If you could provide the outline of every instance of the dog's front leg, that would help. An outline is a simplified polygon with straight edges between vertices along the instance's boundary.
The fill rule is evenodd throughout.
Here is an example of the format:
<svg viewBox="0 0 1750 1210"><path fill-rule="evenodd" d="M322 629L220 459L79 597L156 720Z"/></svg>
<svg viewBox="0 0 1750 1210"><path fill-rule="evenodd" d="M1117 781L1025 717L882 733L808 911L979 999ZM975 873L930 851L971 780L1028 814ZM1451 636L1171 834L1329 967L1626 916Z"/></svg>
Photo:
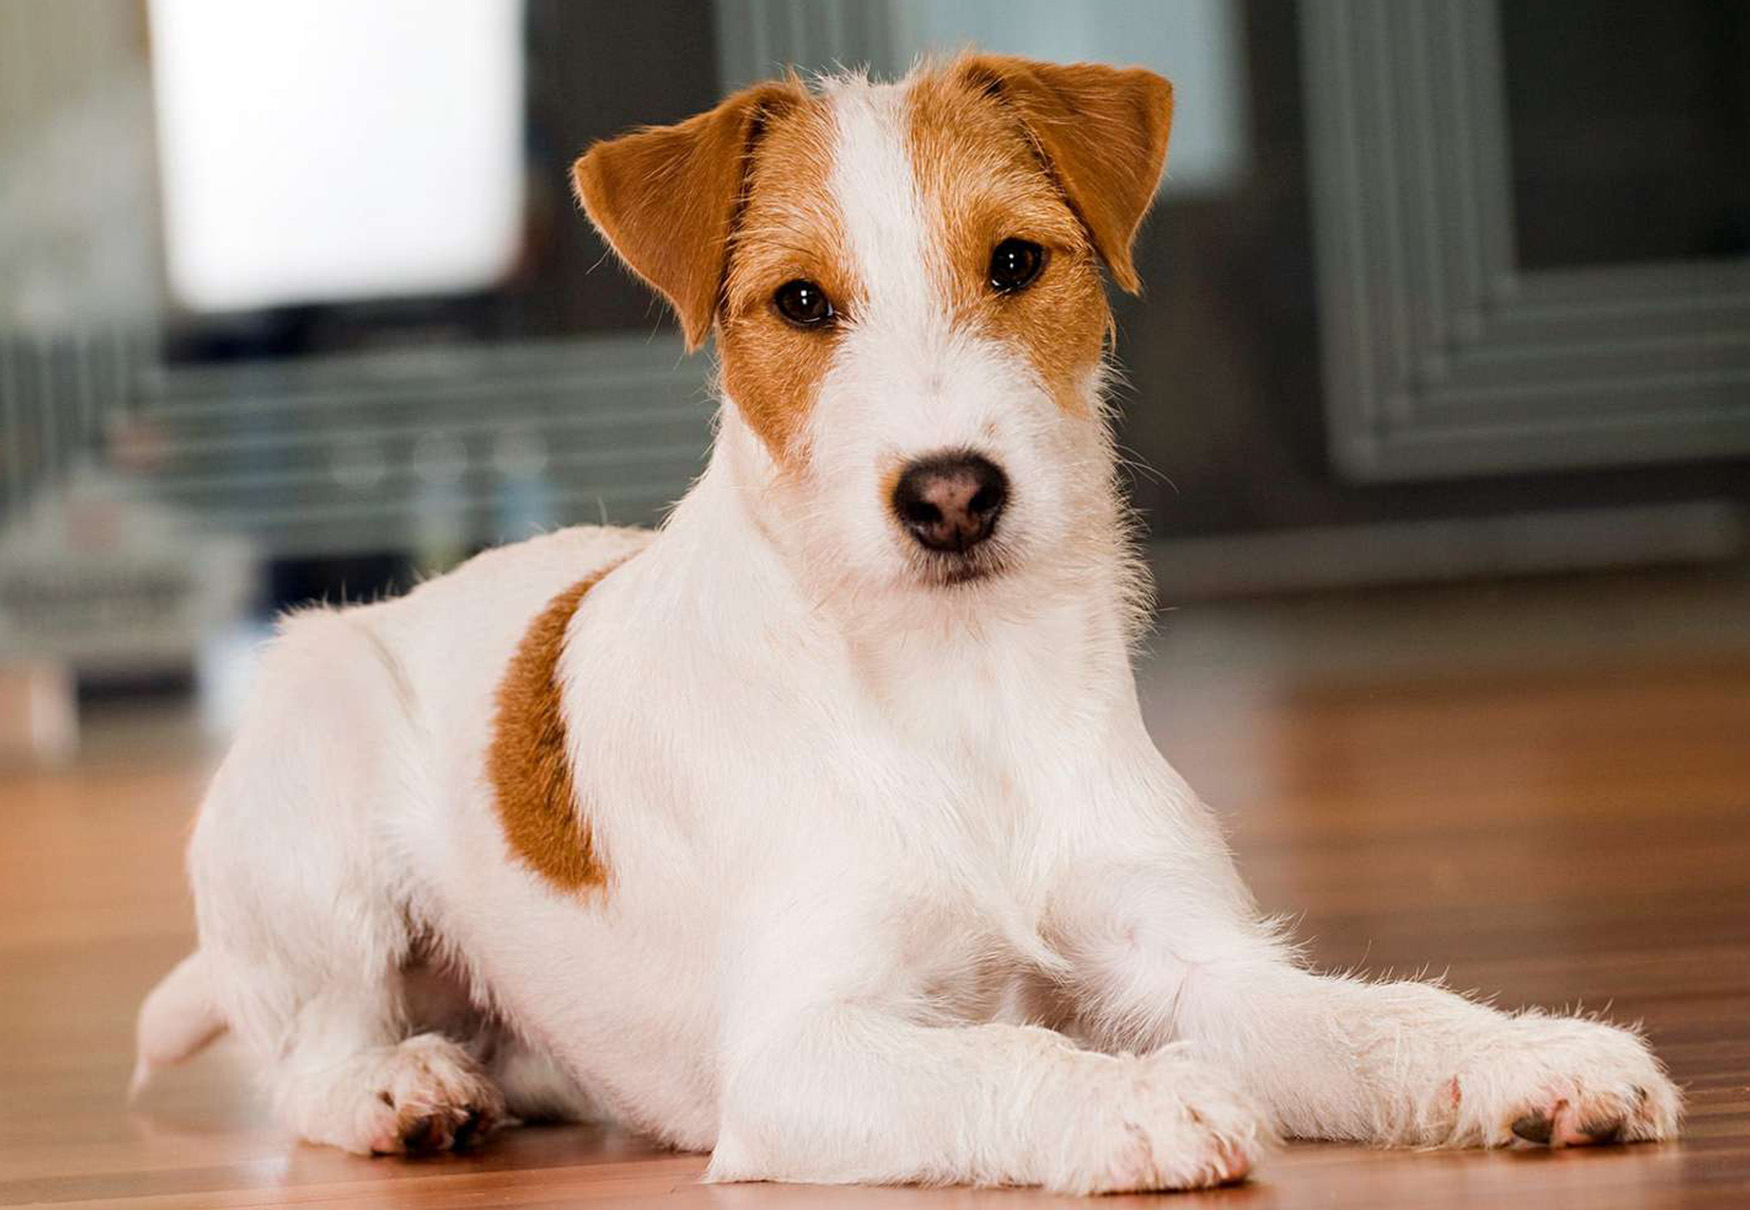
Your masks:
<svg viewBox="0 0 1750 1210"><path fill-rule="evenodd" d="M1301 967L1284 941L1255 917L1223 851L1188 838L1212 836L1210 828L1173 828L1170 836L1141 829L1107 859L1088 862L1064 879L1051 913L1056 942L1075 964L1080 1027L1098 1046L1145 1052L1170 1041L1186 1041L1199 1056L1233 1073L1271 1111L1277 1129L1290 1136L1418 1145L1497 1146L1519 1139L1555 1145L1666 1138L1674 1134L1681 1105L1677 1091L1639 1035L1599 1021L1529 1013L1508 1015L1425 982L1379 982L1313 973Z"/></svg>
<svg viewBox="0 0 1750 1210"><path fill-rule="evenodd" d="M1431 984L1409 981L1377 982L1312 973L1283 961L1264 959L1214 966L1193 974L1178 998L1178 1029L1218 1062L1234 1070L1276 1110L1282 1131L1297 1137L1333 1137L1382 1143L1449 1146L1498 1146L1521 1140L1557 1146L1667 1138L1676 1130L1679 1095L1640 1035L1600 1021L1532 1013L1508 1015Z"/></svg>
<svg viewBox="0 0 1750 1210"><path fill-rule="evenodd" d="M749 966L725 1028L718 1140L708 1173L711 1180L777 1180L831 1183L951 1183L1041 1186L1068 1193L1195 1188L1237 1180L1248 1172L1268 1138L1262 1114L1224 1074L1175 1048L1145 1058L1109 1056L1077 1047L1053 1030L1004 1023L950 1024L931 1019L927 1000L893 968L823 973L816 964L891 950L889 938L842 934L830 942L798 939L783 968ZM797 966L805 964L809 989L797 996Z"/></svg>

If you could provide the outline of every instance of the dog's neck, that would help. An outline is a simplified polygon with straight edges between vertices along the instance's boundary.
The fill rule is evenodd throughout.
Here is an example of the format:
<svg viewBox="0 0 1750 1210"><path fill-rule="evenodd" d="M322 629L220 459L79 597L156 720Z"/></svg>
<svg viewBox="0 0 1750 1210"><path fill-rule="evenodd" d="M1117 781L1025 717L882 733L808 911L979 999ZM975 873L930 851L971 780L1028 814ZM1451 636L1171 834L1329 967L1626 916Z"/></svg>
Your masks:
<svg viewBox="0 0 1750 1210"><path fill-rule="evenodd" d="M1110 534L1081 545L1072 563L1041 560L971 585L862 584L810 563L803 553L790 548L765 511L773 506L775 466L749 428L726 405L706 472L677 506L664 531L677 593L698 604L701 618L730 646L749 637L751 631L782 634L801 650L814 645L837 647L866 675L897 696L911 697L907 685L999 666L1022 677L1051 678L1071 698L1081 686L1105 685L1128 660L1141 578L1113 502Z"/></svg>

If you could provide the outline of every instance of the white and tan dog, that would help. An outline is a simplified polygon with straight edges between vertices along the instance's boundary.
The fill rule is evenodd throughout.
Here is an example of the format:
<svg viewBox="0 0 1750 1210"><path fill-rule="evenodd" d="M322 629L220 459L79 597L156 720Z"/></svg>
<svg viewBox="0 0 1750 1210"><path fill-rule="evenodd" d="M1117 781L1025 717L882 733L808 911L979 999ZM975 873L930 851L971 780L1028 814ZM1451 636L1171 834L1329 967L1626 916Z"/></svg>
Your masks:
<svg viewBox="0 0 1750 1210"><path fill-rule="evenodd" d="M1501 1013L1423 983L1374 984L1308 972L1253 906L1210 813L1155 749L1140 719L1128 657L1144 597L1118 492L1102 382L1111 326L1100 269L1134 291L1131 244L1165 162L1173 94L1153 73L973 55L882 86L857 77L760 85L677 127L645 130L593 147L574 169L583 206L626 262L673 304L691 346L717 331L723 404L710 466L659 533L576 528L485 554L397 601L290 616L267 658L253 709L207 795L190 851L201 944L142 1008L140 1078L229 1026L254 1051L284 1122L306 1138L363 1153L458 1147L510 1117L602 1114L683 1149L712 1150L711 1179L1032 1184L1078 1192L1203 1186L1242 1178L1276 1134L1421 1145L1567 1144L1672 1135L1679 1095L1637 1035L1596 1021Z"/></svg>

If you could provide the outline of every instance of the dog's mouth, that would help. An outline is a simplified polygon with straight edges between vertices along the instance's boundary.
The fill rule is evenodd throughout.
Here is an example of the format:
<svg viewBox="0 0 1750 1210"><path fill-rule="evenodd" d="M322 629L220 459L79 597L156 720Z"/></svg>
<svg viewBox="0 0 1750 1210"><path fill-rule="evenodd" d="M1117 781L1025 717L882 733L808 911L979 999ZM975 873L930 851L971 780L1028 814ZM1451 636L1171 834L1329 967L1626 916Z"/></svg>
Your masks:
<svg viewBox="0 0 1750 1210"><path fill-rule="evenodd" d="M1009 570L1010 561L998 550L981 547L964 552L930 553L918 559L918 576L928 586L947 589L971 586L999 578Z"/></svg>

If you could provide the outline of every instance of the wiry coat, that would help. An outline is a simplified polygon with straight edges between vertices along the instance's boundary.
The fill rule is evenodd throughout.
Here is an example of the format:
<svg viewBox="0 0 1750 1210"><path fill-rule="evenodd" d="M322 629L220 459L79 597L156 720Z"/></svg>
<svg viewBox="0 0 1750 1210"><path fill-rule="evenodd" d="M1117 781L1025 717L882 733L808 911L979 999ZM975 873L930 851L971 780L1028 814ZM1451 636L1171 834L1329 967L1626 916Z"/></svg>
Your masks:
<svg viewBox="0 0 1750 1210"><path fill-rule="evenodd" d="M1130 247L1165 157L1172 93L1150 73L972 56L883 86L852 78L762 85L681 126L637 133L596 148L578 164L579 196L623 258L674 304L692 344L717 330L725 401L710 466L659 533L573 529L488 553L395 601L291 616L267 659L252 708L205 802L190 854L201 948L155 992L142 1013L142 1076L228 1025L254 1050L285 1121L305 1137L364 1152L458 1146L510 1116L605 1114L684 1148L711 1149L714 1179L1032 1183L1074 1191L1198 1186L1243 1177L1276 1133L1431 1145L1667 1137L1675 1128L1678 1095L1636 1035L1596 1022L1501 1014L1426 984L1376 985L1306 972L1250 902L1212 817L1149 740L1128 663L1143 595L1118 493L1102 386L1110 326L1100 269L1134 289ZM993 535L975 553L946 557L911 542L887 501L901 467L941 450L972 451L1002 467L1013 489ZM993 294L986 266L994 244L1022 236L1042 249L1043 267L1025 289ZM773 311L773 291L794 278L816 284L837 304L832 323L804 331Z"/></svg>

